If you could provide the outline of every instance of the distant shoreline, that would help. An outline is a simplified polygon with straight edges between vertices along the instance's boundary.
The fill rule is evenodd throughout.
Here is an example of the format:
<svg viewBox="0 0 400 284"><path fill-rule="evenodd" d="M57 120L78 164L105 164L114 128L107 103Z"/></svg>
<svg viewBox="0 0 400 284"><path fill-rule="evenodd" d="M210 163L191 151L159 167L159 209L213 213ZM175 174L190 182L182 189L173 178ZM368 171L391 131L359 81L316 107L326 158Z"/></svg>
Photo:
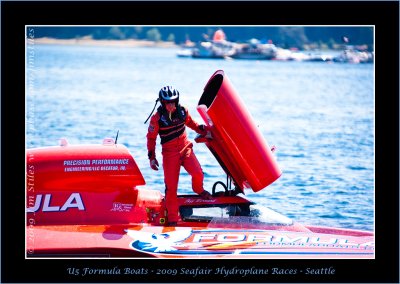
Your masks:
<svg viewBox="0 0 400 284"><path fill-rule="evenodd" d="M42 38L35 38L34 40L35 44L46 44L71 45L94 46L102 46L125 47L154 47L171 48L175 48L179 46L174 43L162 41L159 42L144 40L129 39L123 40L98 40L87 37L83 38L69 39L60 39L44 37Z"/></svg>

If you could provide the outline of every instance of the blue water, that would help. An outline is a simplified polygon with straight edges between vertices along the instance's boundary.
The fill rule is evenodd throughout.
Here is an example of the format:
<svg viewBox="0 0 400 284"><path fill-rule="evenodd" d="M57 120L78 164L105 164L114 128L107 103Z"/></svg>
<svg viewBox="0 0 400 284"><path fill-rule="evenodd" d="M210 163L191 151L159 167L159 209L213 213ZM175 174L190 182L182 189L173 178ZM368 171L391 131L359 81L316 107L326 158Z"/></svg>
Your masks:
<svg viewBox="0 0 400 284"><path fill-rule="evenodd" d="M173 85L181 92L181 104L186 105L194 119L201 122L196 106L206 82L216 70L223 69L251 113L253 118L269 145L277 145L276 158L284 174L276 181L261 192L253 193L249 188L245 193L250 199L267 206L301 223L367 230L374 230L374 64L347 64L343 63L216 60L181 58L176 57L177 49L39 45L31 44L27 76L27 148L58 145L60 137L66 137L70 144L101 143L104 137L114 137L119 129L118 143L126 145L138 164L147 183L144 187L164 191L163 173L152 171L148 164L146 144L147 125L143 124L152 109L160 88L165 85ZM226 176L213 156L203 144L195 144L194 148L205 173L205 188L211 190L212 185L219 180L226 181ZM187 173L182 169L179 184L179 193L191 193L191 181ZM188 128L189 139L193 140L196 134ZM161 161L160 146L157 142L157 155Z"/></svg>

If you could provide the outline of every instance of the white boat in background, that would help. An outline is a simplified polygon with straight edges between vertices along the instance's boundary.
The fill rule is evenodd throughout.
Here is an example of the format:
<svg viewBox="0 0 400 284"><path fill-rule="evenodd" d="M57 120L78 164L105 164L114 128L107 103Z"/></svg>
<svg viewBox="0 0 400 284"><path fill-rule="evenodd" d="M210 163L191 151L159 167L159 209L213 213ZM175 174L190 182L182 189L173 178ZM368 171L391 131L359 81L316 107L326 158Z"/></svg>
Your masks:
<svg viewBox="0 0 400 284"><path fill-rule="evenodd" d="M212 39L209 41L207 36L205 41L198 42L195 46L192 51L192 57L195 58L223 59L231 57L235 52L236 44L227 40L224 32L219 28L214 34Z"/></svg>
<svg viewBox="0 0 400 284"><path fill-rule="evenodd" d="M195 58L211 58L215 59L218 58L223 59L227 57L231 57L234 53L235 55L235 50L234 43L227 41L223 40L221 41L210 41L202 42L198 43L194 49L193 48L192 57Z"/></svg>
<svg viewBox="0 0 400 284"><path fill-rule="evenodd" d="M372 52L362 51L357 50L353 49L346 49L340 54L336 57L332 58L334 62L347 63L351 63L355 64L362 63L372 63L374 60L373 56L374 57Z"/></svg>
<svg viewBox="0 0 400 284"><path fill-rule="evenodd" d="M288 61L292 60L291 54L292 56L292 52L291 50L278 47L277 46L276 56L275 54L274 60L283 61Z"/></svg>
<svg viewBox="0 0 400 284"><path fill-rule="evenodd" d="M180 50L175 54L179 57L192 57L193 49L191 48L185 48Z"/></svg>
<svg viewBox="0 0 400 284"><path fill-rule="evenodd" d="M270 60L276 57L278 49L273 43L260 43L260 41L256 39L251 39L248 43L242 44L236 44L236 52L230 57L237 59L243 59L264 60Z"/></svg>

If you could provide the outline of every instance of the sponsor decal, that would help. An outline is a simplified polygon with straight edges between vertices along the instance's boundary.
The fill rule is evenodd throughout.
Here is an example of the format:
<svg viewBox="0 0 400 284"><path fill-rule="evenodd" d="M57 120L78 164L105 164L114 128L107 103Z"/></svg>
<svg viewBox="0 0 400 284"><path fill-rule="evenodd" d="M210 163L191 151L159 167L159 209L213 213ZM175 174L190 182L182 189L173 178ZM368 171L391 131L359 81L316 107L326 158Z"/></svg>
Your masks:
<svg viewBox="0 0 400 284"><path fill-rule="evenodd" d="M114 202L113 205L112 209L109 211L118 212L130 212L132 209L133 208L133 204L127 204L118 202Z"/></svg>
<svg viewBox="0 0 400 284"><path fill-rule="evenodd" d="M185 200L184 204L191 204L189 205L200 203L200 204L203 203L209 204L210 203L216 203L217 199L212 199L208 200L195 198L189 198L185 199Z"/></svg>
<svg viewBox="0 0 400 284"><path fill-rule="evenodd" d="M132 249L153 254L161 253L166 254L193 255L232 254L298 254L351 254L355 255L364 254L373 254L375 242L363 239L359 242L355 238L347 239L346 237L340 238L332 236L325 236L323 237L296 233L292 234L285 232L274 232L262 230L249 230L245 232L241 231L225 229L227 230L214 229L194 230L190 228L176 228L176 231L169 232L160 234L146 231L140 231L128 229L127 234L134 240L130 245Z"/></svg>
<svg viewBox="0 0 400 284"><path fill-rule="evenodd" d="M192 231L189 227L188 229L179 230L167 233L156 234L156 233L140 231L132 230L127 230L127 234L135 240L131 244L132 248L141 251L145 252L149 252L160 253L158 252L167 253L172 253L176 252L181 248L187 247L182 242L192 235Z"/></svg>
<svg viewBox="0 0 400 284"><path fill-rule="evenodd" d="M129 163L129 159L93 159L91 160L64 160L63 163L64 168L64 172L83 172L104 171L125 171L127 166Z"/></svg>
<svg viewBox="0 0 400 284"><path fill-rule="evenodd" d="M45 194L43 199L43 194L37 194L35 202L33 207L26 208L27 213L33 213L38 211L47 212L63 212L69 209L73 208L84 211L85 207L82 199L80 193L72 193L64 203L56 205L51 202L52 194Z"/></svg>

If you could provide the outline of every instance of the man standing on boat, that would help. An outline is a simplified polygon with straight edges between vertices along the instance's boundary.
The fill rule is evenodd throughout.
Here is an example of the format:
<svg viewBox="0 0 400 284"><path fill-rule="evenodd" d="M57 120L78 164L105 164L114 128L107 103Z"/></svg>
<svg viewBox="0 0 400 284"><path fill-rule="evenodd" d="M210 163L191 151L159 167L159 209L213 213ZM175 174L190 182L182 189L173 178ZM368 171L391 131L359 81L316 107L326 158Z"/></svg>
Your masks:
<svg viewBox="0 0 400 284"><path fill-rule="evenodd" d="M147 139L148 157L150 161L150 165L153 170L158 170L159 164L156 158L155 148L157 136L160 135L162 148L164 176L164 180L166 188L166 193L165 193L168 223L170 225L176 225L178 218L178 206L177 193L180 170L182 165L192 178L192 187L193 191L205 199L212 199L211 194L203 189L203 183L204 177L203 172L198 160L193 151L193 144L188 140L186 132L186 125L201 135L205 135L207 132L206 126L197 124L191 117L187 109L179 104L179 91L170 86L165 86L159 92L159 100L161 104L156 113L151 117L150 124L148 128Z"/></svg>

